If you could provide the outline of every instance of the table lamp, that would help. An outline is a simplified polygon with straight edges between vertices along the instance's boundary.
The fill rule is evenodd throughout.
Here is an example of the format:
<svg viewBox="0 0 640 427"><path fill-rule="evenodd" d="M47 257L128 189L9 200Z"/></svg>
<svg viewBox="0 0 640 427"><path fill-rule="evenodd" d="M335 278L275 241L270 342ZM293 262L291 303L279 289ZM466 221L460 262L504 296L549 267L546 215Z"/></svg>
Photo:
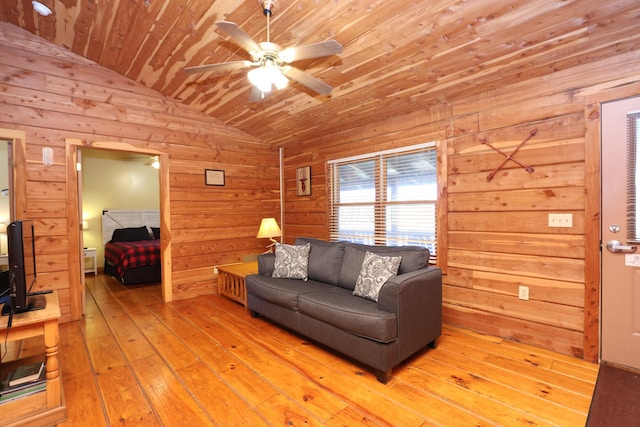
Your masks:
<svg viewBox="0 0 640 427"><path fill-rule="evenodd" d="M256 238L268 238L272 243L267 246L265 253L273 252L273 248L277 242L273 237L280 237L282 234L281 230L276 221L275 218L263 218L261 221L260 227Z"/></svg>

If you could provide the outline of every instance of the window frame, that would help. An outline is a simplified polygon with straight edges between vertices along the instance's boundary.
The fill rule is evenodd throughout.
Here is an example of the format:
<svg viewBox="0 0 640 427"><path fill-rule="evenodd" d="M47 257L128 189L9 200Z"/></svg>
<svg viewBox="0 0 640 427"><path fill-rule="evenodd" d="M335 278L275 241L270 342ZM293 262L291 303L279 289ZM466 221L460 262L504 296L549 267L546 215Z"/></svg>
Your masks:
<svg viewBox="0 0 640 427"><path fill-rule="evenodd" d="M438 253L438 218L440 199L439 184L439 169L438 160L439 148L436 140L425 143L369 153L327 161L329 208L329 240L345 240L345 237L339 234L339 224L338 211L341 206L372 206L374 211L373 244L378 245L386 245L390 239L387 229L389 223L388 208L394 206L408 206L412 204L421 205L428 204L432 205L433 215L433 239L424 245L432 252L430 262L435 264ZM424 199L395 201L387 200L387 194L389 183L387 179L387 162L389 158L417 153L426 151L433 151L435 158L434 164L433 179L425 184L435 186L435 190L430 197ZM339 199L340 191L340 184L336 181L339 177L337 172L339 165L374 160L374 168L372 181L375 188L373 201L362 202L340 203Z"/></svg>

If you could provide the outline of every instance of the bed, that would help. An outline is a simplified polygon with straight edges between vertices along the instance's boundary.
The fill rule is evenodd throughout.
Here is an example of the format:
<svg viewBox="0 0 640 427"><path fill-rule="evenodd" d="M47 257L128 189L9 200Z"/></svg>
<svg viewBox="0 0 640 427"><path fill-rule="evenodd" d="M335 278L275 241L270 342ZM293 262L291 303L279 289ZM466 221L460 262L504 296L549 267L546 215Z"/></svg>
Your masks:
<svg viewBox="0 0 640 427"><path fill-rule="evenodd" d="M153 236L146 226L121 228L114 230L111 240L105 244L105 256L104 273L115 278L125 285L145 283L160 283L161 277L160 239L159 228L151 227Z"/></svg>

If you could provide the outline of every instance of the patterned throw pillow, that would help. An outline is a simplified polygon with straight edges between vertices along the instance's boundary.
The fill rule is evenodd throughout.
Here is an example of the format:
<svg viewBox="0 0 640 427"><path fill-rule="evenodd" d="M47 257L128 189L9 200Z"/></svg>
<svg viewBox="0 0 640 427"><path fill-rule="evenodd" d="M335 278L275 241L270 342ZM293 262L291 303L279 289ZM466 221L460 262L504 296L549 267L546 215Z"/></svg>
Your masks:
<svg viewBox="0 0 640 427"><path fill-rule="evenodd" d="M308 265L310 249L310 244L300 245L291 245L276 243L275 256L275 267L271 277L307 280Z"/></svg>
<svg viewBox="0 0 640 427"><path fill-rule="evenodd" d="M377 302L380 290L384 284L391 276L396 275L402 259L402 257L393 257L381 256L367 251L364 258L360 273L357 279L353 295L363 297Z"/></svg>

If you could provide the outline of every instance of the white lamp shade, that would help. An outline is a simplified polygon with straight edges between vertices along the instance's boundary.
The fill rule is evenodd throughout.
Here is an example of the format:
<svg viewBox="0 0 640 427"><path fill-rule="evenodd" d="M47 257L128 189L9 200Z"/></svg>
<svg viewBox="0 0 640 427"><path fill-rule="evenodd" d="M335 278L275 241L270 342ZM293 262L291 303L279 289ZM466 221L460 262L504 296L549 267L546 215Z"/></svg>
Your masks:
<svg viewBox="0 0 640 427"><path fill-rule="evenodd" d="M260 227L256 238L270 238L277 237L281 236L281 230L276 221L275 218L263 218L261 221Z"/></svg>
<svg viewBox="0 0 640 427"><path fill-rule="evenodd" d="M274 66L270 69L271 79L272 83L276 86L276 88L280 90L284 88L288 85L288 80L278 68Z"/></svg>
<svg viewBox="0 0 640 427"><path fill-rule="evenodd" d="M0 222L0 233L6 233L7 231L7 224L4 222Z"/></svg>
<svg viewBox="0 0 640 427"><path fill-rule="evenodd" d="M264 67L260 67L252 70L247 73L249 81L263 93L267 93L271 92L272 85L268 73Z"/></svg>

